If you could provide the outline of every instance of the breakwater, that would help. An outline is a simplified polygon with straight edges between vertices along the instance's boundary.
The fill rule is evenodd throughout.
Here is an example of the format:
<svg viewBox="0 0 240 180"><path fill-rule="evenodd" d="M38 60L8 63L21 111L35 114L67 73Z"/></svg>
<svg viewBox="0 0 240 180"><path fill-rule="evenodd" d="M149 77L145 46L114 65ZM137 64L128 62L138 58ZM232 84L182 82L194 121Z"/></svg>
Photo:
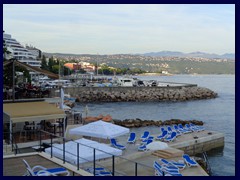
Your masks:
<svg viewBox="0 0 240 180"><path fill-rule="evenodd" d="M78 102L125 102L132 101L136 102L159 101L182 101L202 99L208 99L217 97L217 93L207 88L200 87L194 86L176 86L171 87L74 87L64 88L64 92L69 95L76 98ZM51 89L51 97L59 96L59 92L57 93L54 91L57 89Z"/></svg>
<svg viewBox="0 0 240 180"><path fill-rule="evenodd" d="M169 126L176 124L181 124L183 125L191 123L197 125L203 125L203 121L195 120L190 120L172 119L163 121L161 120L157 121L151 120L142 120L138 118L136 119L131 119L119 120L113 119L113 122L114 124L129 128L136 127L156 126L162 126L171 125Z"/></svg>

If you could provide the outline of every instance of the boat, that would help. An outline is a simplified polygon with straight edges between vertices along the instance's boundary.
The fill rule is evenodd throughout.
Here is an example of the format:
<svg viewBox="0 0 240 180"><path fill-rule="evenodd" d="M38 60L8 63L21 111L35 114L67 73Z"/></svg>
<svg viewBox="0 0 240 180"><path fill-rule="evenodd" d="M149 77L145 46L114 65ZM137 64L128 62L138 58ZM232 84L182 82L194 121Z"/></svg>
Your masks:
<svg viewBox="0 0 240 180"><path fill-rule="evenodd" d="M132 78L124 77L119 77L117 80L117 84L118 86L129 87L133 87L133 86L135 82L136 81Z"/></svg>

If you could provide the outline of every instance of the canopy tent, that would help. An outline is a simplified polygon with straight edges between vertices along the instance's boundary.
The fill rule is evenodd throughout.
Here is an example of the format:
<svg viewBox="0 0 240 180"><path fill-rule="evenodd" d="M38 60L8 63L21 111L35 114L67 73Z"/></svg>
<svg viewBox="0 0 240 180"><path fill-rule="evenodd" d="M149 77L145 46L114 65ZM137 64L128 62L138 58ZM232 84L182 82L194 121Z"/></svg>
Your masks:
<svg viewBox="0 0 240 180"><path fill-rule="evenodd" d="M101 159L109 157L112 157L112 155L118 156L122 155L122 150L117 149L109 146L105 144L90 140L82 138L74 141L70 141L65 143L65 148L63 148L63 144L53 144L52 151L53 156L54 156L60 159L63 159L63 155L64 153L65 160L70 163L76 165L78 164L78 160L77 156L78 152L77 153L78 148L78 144L76 143L79 143L79 163L89 162L94 160L94 153L93 149L95 148L96 149L95 154L95 160ZM45 153L51 154L51 147L45 149ZM65 154L64 152L65 149Z"/></svg>
<svg viewBox="0 0 240 180"><path fill-rule="evenodd" d="M82 135L93 137L101 138L106 139L114 138L125 134L128 133L129 133L129 129L124 127L123 127L110 123L99 120L100 121L93 122L86 125L71 129L69 132L69 134Z"/></svg>
<svg viewBox="0 0 240 180"><path fill-rule="evenodd" d="M7 103L3 104L4 121L9 121L10 119L13 123L29 121L47 120L52 119L63 118L67 117L63 110L59 109L55 105L47 103L47 102L42 101L40 102L27 102L11 103Z"/></svg>

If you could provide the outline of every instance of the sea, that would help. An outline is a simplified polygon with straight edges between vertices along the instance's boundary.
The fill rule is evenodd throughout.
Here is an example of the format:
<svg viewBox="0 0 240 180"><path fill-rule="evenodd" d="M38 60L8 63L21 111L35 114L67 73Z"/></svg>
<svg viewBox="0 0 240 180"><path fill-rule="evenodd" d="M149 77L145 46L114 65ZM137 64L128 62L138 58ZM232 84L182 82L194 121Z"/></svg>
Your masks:
<svg viewBox="0 0 240 180"><path fill-rule="evenodd" d="M82 112L84 117L86 111L86 105L88 110L88 116L97 116L101 114L105 115L110 114L112 118L121 120L128 119L134 119L139 118L143 120L162 120L162 121L171 119L194 120L192 119L204 121L204 127L209 130L219 131L225 134L225 138L224 147L215 149L207 152L209 162L213 176L235 176L235 75L174 75L170 76L137 76L138 79L145 80L154 80L166 82L171 82L197 84L200 87L208 88L218 93L218 97L214 99L196 100L181 102L129 102L87 103L77 103L74 109ZM153 134L161 133L159 127L151 126L146 127L134 128L130 130L137 132L138 138L144 130L148 130Z"/></svg>

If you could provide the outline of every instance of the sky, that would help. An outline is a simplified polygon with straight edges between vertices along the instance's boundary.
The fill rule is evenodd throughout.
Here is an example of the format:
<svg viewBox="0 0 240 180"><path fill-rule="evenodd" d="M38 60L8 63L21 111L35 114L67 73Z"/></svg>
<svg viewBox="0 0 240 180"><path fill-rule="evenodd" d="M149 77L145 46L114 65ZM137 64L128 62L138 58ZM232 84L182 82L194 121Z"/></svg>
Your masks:
<svg viewBox="0 0 240 180"><path fill-rule="evenodd" d="M226 53L235 53L235 4L3 4L3 30L23 45L31 45L45 52L54 53L95 54L114 54L141 53L165 51L180 51L186 53L199 51L209 53L223 54Z"/></svg>

